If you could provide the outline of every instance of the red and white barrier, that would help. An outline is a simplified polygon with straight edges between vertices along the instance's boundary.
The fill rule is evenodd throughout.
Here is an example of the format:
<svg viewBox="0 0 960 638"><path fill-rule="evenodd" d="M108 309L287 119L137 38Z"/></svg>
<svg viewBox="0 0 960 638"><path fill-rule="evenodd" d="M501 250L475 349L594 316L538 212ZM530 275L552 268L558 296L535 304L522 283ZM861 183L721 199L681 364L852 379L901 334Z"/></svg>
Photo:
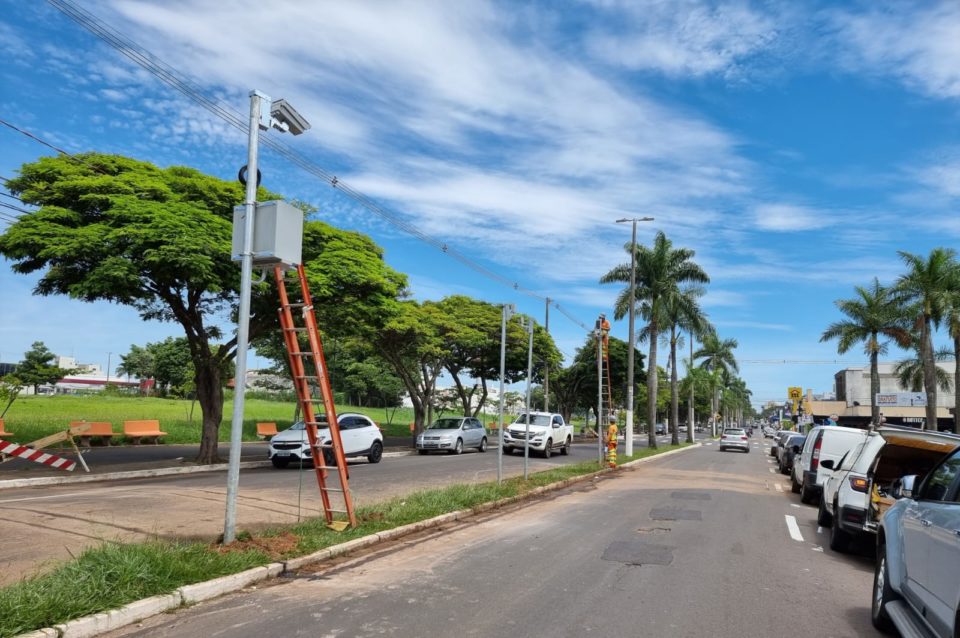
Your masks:
<svg viewBox="0 0 960 638"><path fill-rule="evenodd" d="M38 450L10 442L0 441L0 453L11 456L21 458L67 471L73 471L76 466L76 462Z"/></svg>

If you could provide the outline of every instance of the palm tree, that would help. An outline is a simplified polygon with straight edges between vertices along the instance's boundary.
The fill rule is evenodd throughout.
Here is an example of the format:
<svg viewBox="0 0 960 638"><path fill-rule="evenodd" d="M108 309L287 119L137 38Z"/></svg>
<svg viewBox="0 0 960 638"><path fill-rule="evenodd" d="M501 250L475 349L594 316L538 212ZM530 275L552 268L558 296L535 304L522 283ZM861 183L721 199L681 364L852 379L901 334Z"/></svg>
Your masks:
<svg viewBox="0 0 960 638"><path fill-rule="evenodd" d="M919 330L920 348L920 357L923 364L923 383L927 396L925 428L937 429L937 400L936 365L931 332L940 324L950 304L950 297L957 289L957 283L960 278L960 268L955 260L956 250L944 248L934 248L926 258L903 251L897 251L909 270L897 280L895 288L898 299L907 313L914 319L914 327Z"/></svg>
<svg viewBox="0 0 960 638"><path fill-rule="evenodd" d="M879 424L879 407L876 401L876 396L880 391L880 384L878 362L879 355L887 352L888 341L881 341L881 337L894 339L902 346L908 345L910 338L909 332L905 326L892 289L880 285L876 277L869 288L856 286L856 298L835 301L835 305L848 318L829 325L820 337L820 342L838 339L837 352L844 355L857 342L864 342L864 351L870 359L871 373L871 418L873 423Z"/></svg>
<svg viewBox="0 0 960 638"><path fill-rule="evenodd" d="M677 348L682 339L679 331L686 331L692 333L702 333L708 324L705 315L697 300L706 293L701 286L692 286L684 289L675 289L664 300L663 304L665 324L669 326L669 337L671 377L671 408L669 425L672 433L671 444L679 445L679 406L678 383ZM688 425L688 439L690 436L690 429Z"/></svg>
<svg viewBox="0 0 960 638"><path fill-rule="evenodd" d="M732 372L738 372L739 368L733 353L738 344L737 339L727 339L721 340L718 334L714 331L705 335L702 341L700 349L695 352L693 356L695 360L701 360L700 367L712 373L714 378L712 400L712 417L714 421L714 430L716 429L715 416L719 412L720 404L719 389L722 383L722 375L728 375Z"/></svg>
<svg viewBox="0 0 960 638"><path fill-rule="evenodd" d="M913 349L917 356L899 361L894 369L894 373L897 377L899 386L904 389L913 392L920 392L923 388L923 363L919 353L919 342L915 339ZM949 374L937 365L935 370L937 385L941 391L949 391L951 387L951 380ZM945 361L953 357L954 352L947 348L940 348L935 352L934 357L936 361Z"/></svg>
<svg viewBox="0 0 960 638"><path fill-rule="evenodd" d="M618 297L615 309L615 318L619 319L627 314L631 303L645 302L646 312L641 308L642 316L648 321L647 330L650 347L647 380L647 402L648 444L650 448L657 448L655 435L657 384L657 344L662 325L664 299L674 292L681 284L709 284L709 277L701 267L691 260L696 251L684 248L675 249L663 232L658 231L652 247L636 244L635 265L635 298L631 300L629 286ZM630 262L615 267L600 279L600 283L630 283ZM627 243L625 247L628 254L632 251L633 243Z"/></svg>

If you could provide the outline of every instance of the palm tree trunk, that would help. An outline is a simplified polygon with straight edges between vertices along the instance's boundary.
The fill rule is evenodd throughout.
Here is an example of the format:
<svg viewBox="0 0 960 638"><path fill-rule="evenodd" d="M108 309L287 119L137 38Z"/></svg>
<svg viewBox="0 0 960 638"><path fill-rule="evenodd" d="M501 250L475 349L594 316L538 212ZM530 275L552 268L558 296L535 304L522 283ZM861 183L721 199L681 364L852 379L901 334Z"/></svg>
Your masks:
<svg viewBox="0 0 960 638"><path fill-rule="evenodd" d="M671 327L671 351L670 355L671 359L671 420L670 424L671 432L671 445L679 445L679 432L678 428L679 414L678 381L676 353L676 343L677 339L676 330L676 324Z"/></svg>
<svg viewBox="0 0 960 638"><path fill-rule="evenodd" d="M657 444L655 431L656 421L656 407L657 399L658 379L656 358L657 354L657 343L658 339L656 319L651 319L649 326L650 330L649 338L650 340L648 374L647 375L648 405L647 415L648 427L648 445L650 449L657 449Z"/></svg>
<svg viewBox="0 0 960 638"><path fill-rule="evenodd" d="M927 399L925 428L937 431L937 388L935 368L936 364L934 360L930 320L926 315L921 328L921 354L923 362L923 376Z"/></svg>
<svg viewBox="0 0 960 638"><path fill-rule="evenodd" d="M880 421L880 411L877 402L877 395L880 391L880 382L878 364L878 352L876 347L871 347L870 359L871 371L871 420L873 424L879 425ZM872 345L876 346L876 335L873 336L874 342Z"/></svg>

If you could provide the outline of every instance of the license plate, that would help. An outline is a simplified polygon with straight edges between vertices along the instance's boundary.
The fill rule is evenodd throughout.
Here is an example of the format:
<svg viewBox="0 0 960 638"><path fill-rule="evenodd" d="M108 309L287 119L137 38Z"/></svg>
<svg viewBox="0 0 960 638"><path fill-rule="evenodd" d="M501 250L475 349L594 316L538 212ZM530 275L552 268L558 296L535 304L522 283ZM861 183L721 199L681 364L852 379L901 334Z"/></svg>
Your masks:
<svg viewBox="0 0 960 638"><path fill-rule="evenodd" d="M291 452L287 451L277 451L274 456L283 457L287 457L291 456Z"/></svg>

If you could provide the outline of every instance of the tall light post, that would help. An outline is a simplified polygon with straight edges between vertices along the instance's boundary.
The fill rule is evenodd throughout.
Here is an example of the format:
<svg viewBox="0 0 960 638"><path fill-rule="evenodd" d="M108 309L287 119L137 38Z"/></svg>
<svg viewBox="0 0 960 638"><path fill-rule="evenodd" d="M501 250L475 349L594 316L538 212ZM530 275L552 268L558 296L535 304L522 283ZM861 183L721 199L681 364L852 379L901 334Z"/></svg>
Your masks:
<svg viewBox="0 0 960 638"><path fill-rule="evenodd" d="M498 414L498 443L497 466L497 480L498 486L502 481L502 464L504 439L503 435L504 425L503 421L504 409L504 386L506 347L506 333L507 323L514 313L516 307L511 304L503 304L502 309L501 342L500 359L500 368Z"/></svg>
<svg viewBox="0 0 960 638"><path fill-rule="evenodd" d="M545 359L544 370L544 412L550 412L549 407L549 369L550 361ZM545 331L549 336L549 309L551 301L549 297L545 299L545 323L544 325Z"/></svg>
<svg viewBox="0 0 960 638"><path fill-rule="evenodd" d="M615 221L621 223L631 222L632 226L629 307L629 312L627 376L627 400L625 438L625 455L629 457L633 454L634 400L634 361L635 339L635 309L636 301L635 297L636 243L636 225L638 221L645 222L655 220L651 217L643 217L641 218L623 218Z"/></svg>
<svg viewBox="0 0 960 638"><path fill-rule="evenodd" d="M236 526L236 502L238 487L244 410L252 279L256 199L260 178L258 166L259 129L268 130L272 128L298 136L310 127L309 123L282 99L275 101L260 91L254 90L250 92L250 111L248 137L248 156L245 176L242 168L241 179L245 181L245 193L242 250L240 256L241 266L235 368L235 391L231 423L231 433L223 544L231 543L235 538Z"/></svg>
<svg viewBox="0 0 960 638"><path fill-rule="evenodd" d="M532 366L534 323L531 317L520 317L521 325L526 327L529 335L527 376L526 389L525 422L526 420L524 451L524 480L528 479L530 420L531 420L530 413Z"/></svg>

